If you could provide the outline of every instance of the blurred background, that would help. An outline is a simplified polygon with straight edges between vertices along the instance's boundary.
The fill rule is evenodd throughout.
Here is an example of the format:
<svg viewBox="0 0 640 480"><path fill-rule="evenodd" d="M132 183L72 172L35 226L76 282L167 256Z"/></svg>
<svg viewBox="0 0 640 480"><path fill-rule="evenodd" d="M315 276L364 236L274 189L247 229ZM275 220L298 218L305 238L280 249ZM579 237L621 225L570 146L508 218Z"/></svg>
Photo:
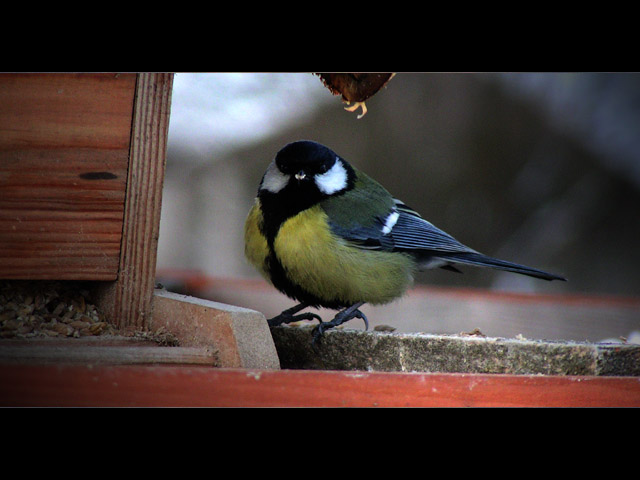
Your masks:
<svg viewBox="0 0 640 480"><path fill-rule="evenodd" d="M637 298L640 293L640 73L399 73L366 103L369 112L360 120L311 73L176 73L174 82L158 255L158 279L173 290L185 290L184 272L198 273L212 285L260 285L263 281L243 257L243 223L266 167L283 144L302 138L321 142L382 183L394 195L420 212L424 217L465 244L485 254L565 275L569 282L547 282L515 274L471 267L458 274L438 269L418 274L416 288L463 288L494 292L562 296L596 296L630 309L621 330L596 334L621 336L640 326ZM209 297L263 311L268 317L293 303L283 296L273 306L260 303L260 293L229 298L212 286ZM448 327L421 324L421 330L442 331Z"/></svg>

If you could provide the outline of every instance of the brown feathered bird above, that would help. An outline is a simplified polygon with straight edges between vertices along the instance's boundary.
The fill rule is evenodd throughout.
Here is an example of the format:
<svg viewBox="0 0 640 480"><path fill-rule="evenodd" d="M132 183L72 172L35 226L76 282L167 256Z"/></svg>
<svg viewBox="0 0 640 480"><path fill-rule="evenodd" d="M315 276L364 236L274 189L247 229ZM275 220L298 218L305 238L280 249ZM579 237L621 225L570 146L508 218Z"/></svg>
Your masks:
<svg viewBox="0 0 640 480"><path fill-rule="evenodd" d="M335 95L341 95L343 101L349 105L354 101L354 105L344 108L352 112L362 107L362 113L356 117L361 119L367 112L365 101L376 93L389 82L396 73L316 73L320 78L325 86Z"/></svg>

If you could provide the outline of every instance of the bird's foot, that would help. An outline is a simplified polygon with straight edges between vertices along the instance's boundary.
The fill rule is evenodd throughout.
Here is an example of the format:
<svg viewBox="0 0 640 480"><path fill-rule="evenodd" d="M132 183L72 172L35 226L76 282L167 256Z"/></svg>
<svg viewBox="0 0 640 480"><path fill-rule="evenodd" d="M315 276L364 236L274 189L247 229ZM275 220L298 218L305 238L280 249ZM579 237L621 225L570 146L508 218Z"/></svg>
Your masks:
<svg viewBox="0 0 640 480"><path fill-rule="evenodd" d="M352 112L356 111L360 106L362 109L362 113L357 116L357 119L361 119L367 112L367 108L365 103L364 101L362 102L355 102L354 105L348 107L344 107L345 110ZM346 103L350 104L350 101Z"/></svg>
<svg viewBox="0 0 640 480"><path fill-rule="evenodd" d="M271 319L267 320L269 326L277 326L282 324L286 324L302 320L312 320L316 319L322 322L322 320L320 316L314 313L310 312L301 313L296 315L297 312L307 307L307 304L302 303L286 310Z"/></svg>
<svg viewBox="0 0 640 480"><path fill-rule="evenodd" d="M354 318L359 318L364 320L366 331L369 328L368 319L358 308L364 304L364 302L359 302L339 312L334 318L334 319L328 322L321 322L312 330L312 343L314 346L324 333L325 331L338 326Z"/></svg>

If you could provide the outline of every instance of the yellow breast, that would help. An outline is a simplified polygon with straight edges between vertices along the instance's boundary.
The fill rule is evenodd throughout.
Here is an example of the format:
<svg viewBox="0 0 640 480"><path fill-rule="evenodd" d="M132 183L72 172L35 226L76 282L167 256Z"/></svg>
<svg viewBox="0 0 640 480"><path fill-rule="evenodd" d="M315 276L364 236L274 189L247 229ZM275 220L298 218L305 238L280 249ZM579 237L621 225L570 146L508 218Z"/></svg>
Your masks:
<svg viewBox="0 0 640 480"><path fill-rule="evenodd" d="M245 223L244 235L245 243L245 255L249 262L268 280L269 279L266 262L269 252L267 240L260 230L260 226L263 220L259 201L256 197L255 203L250 210Z"/></svg>
<svg viewBox="0 0 640 480"><path fill-rule="evenodd" d="M332 234L327 221L327 216L320 207L316 206L302 212L284 222L274 240L274 251L290 281L300 286L317 297L329 301L338 301L349 305L360 301L375 304L386 303L402 295L411 284L413 277L413 262L406 254L361 249L351 246L344 240Z"/></svg>

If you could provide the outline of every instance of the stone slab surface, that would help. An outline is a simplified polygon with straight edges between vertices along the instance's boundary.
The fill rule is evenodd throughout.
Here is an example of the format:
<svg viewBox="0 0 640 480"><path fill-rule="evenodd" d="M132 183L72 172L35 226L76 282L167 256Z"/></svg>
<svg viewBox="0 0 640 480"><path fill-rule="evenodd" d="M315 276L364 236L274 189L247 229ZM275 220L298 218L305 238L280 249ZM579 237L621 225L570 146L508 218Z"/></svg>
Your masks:
<svg viewBox="0 0 640 480"><path fill-rule="evenodd" d="M272 327L271 331L282 368L303 369L384 371L417 372L527 374L613 376L640 376L640 344L611 344L499 338L470 335L438 335L419 333L414 334L346 329L328 330L314 349L311 343L311 332L314 325Z"/></svg>

